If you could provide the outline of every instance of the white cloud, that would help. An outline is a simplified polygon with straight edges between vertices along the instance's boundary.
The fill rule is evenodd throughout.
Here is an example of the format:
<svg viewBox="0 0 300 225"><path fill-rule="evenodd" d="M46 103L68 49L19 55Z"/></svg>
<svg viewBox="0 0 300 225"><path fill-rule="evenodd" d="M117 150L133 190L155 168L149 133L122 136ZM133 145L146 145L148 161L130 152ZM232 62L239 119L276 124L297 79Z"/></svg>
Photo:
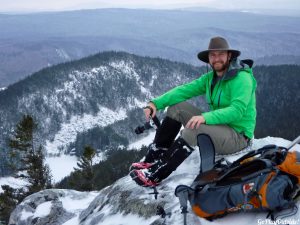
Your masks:
<svg viewBox="0 0 300 225"><path fill-rule="evenodd" d="M180 6L199 5L204 5L214 0L142 0L144 1L138 0L54 0L50 1L30 0L26 0L26 2L23 0L14 0L8 1L4 0L0 0L0 11L26 11L55 10L77 9L92 8L98 8L117 7L140 8L162 8L170 6L170 7L178 5Z"/></svg>
<svg viewBox="0 0 300 225"><path fill-rule="evenodd" d="M215 6L216 8L229 9L280 9L295 9L300 8L300 4L299 0L262 0L264 1L258 0L242 0L244 1L236 0L223 0L221 1L215 0L208 4L212 7Z"/></svg>
<svg viewBox="0 0 300 225"><path fill-rule="evenodd" d="M4 12L5 11L49 11L82 9L95 8L121 7L126 8L167 8L190 7L194 6L197 7L207 7L223 9L264 9L268 8L275 9L300 9L300 1L296 0L246 0L242 1L238 0L168 0L100 0L53 0L49 1L33 0L9 0L11 1L4 0L0 0L0 11Z"/></svg>

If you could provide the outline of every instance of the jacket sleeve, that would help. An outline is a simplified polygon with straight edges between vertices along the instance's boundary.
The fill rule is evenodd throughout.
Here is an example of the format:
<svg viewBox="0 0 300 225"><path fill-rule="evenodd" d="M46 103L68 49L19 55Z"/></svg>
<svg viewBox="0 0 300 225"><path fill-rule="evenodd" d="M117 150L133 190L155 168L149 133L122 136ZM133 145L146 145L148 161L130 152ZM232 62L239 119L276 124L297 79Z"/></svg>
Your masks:
<svg viewBox="0 0 300 225"><path fill-rule="evenodd" d="M150 101L154 103L158 110L160 110L172 105L182 102L191 98L197 96L205 94L206 88L206 83L208 78L208 74L204 74L199 78L191 82L174 88L170 90L164 94Z"/></svg>
<svg viewBox="0 0 300 225"><path fill-rule="evenodd" d="M224 108L215 110L201 114L205 117L206 124L212 124L210 125L219 124L230 124L230 123L241 119L243 116L251 99L253 92L254 88L254 84L251 75L247 72L243 71L238 74L238 76L227 82L230 82L230 92L231 98L230 105Z"/></svg>

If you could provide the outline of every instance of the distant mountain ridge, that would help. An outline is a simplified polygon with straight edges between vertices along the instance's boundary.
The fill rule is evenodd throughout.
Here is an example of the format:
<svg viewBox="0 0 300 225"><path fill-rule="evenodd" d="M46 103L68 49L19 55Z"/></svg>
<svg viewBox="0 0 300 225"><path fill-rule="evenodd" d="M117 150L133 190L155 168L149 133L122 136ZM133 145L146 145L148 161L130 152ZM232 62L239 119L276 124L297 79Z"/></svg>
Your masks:
<svg viewBox="0 0 300 225"><path fill-rule="evenodd" d="M80 155L84 145L90 144L100 151L110 146L127 145L138 138L133 131L136 126L144 123L143 114L141 108L151 99L178 85L191 81L197 78L206 71L206 67L198 68L188 64L180 63L158 58L143 57L123 52L105 52L79 60L62 64L44 69L19 82L7 87L7 89L0 92L0 149L4 149L0 154L0 161L5 161L8 150L6 141L23 114L32 114L39 125L37 140L46 148L48 154L54 155L71 152ZM293 139L299 132L299 106L300 98L298 85L299 81L300 66L283 66L258 66L254 68L254 73L258 82L257 97L257 105L258 111L256 135L257 138L270 135ZM203 98L195 98L196 104L205 109L207 106ZM0 162L0 172L5 173L5 164Z"/></svg>
<svg viewBox="0 0 300 225"><path fill-rule="evenodd" d="M113 50L124 51L144 56L159 57L196 65L201 65L196 56L199 51L207 48L208 41L213 36L225 36L230 42L232 46L241 50L243 58L255 58L258 65L266 62L259 60L264 57L274 57L276 62L269 60L267 64L299 64L300 47L300 17L269 16L250 13L234 12L201 12L186 10L99 9L78 11L16 15L0 15L0 30L2 30L0 41L0 88L11 84L40 69L67 61L79 59L99 52ZM291 58L291 63L285 59L288 54Z"/></svg>

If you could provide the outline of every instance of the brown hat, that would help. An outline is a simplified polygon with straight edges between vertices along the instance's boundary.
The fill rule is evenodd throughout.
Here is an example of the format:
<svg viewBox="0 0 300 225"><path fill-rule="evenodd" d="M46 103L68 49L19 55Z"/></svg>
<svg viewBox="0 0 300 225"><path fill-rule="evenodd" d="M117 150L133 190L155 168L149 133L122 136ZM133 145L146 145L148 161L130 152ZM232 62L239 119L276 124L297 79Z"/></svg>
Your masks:
<svg viewBox="0 0 300 225"><path fill-rule="evenodd" d="M219 37L214 37L212 38L211 39L208 48L208 50L202 51L198 53L198 58L202 61L206 63L209 63L208 55L209 51L214 50L223 50L230 51L232 54L232 58L236 58L240 55L240 51L236 50L230 48L228 43L225 38Z"/></svg>

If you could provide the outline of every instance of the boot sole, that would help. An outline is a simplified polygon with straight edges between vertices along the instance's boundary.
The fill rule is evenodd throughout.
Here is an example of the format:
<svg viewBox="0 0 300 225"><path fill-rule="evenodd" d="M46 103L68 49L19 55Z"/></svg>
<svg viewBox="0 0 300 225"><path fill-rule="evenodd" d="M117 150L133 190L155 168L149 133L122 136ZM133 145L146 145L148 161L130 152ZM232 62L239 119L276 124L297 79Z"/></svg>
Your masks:
<svg viewBox="0 0 300 225"><path fill-rule="evenodd" d="M158 186L156 185L150 186L146 186L138 177L135 173L134 171L131 171L129 174L132 179L133 180L137 183L136 184L140 185L139 186L152 188Z"/></svg>
<svg viewBox="0 0 300 225"><path fill-rule="evenodd" d="M141 186L145 187L144 183L139 180L141 179L138 179L138 177L135 173L134 171L131 171L129 174L133 181L134 181L140 186Z"/></svg>

